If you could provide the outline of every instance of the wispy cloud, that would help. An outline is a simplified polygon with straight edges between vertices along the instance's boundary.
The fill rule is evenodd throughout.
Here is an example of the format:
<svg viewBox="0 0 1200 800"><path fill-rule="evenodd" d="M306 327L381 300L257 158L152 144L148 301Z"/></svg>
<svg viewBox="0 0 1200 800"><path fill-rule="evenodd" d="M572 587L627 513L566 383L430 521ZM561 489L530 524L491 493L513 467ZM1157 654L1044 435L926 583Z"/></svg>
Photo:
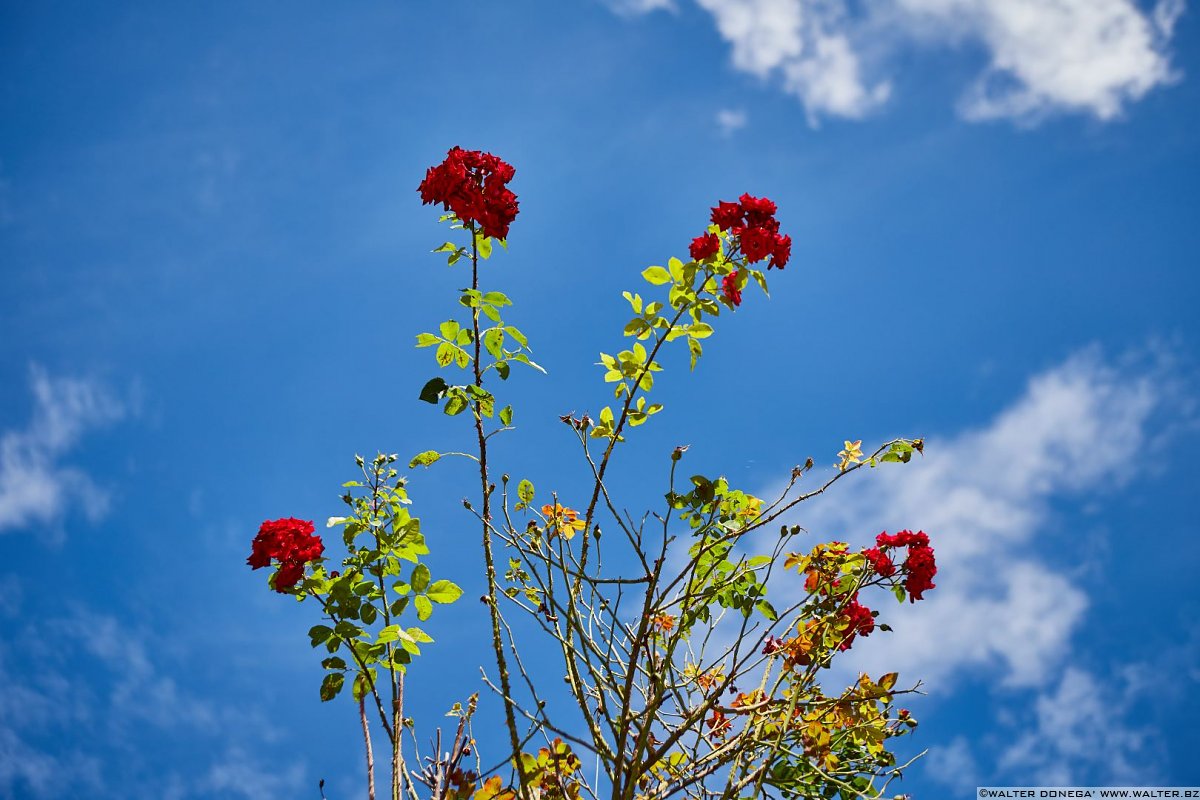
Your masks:
<svg viewBox="0 0 1200 800"><path fill-rule="evenodd" d="M1021 396L986 424L952 436L929 436L925 455L906 465L887 465L855 475L815 501L796 518L818 540L841 539L863 546L880 530L923 529L931 536L938 558L937 588L919 605L898 607L882 594L864 598L896 631L859 640L838 666L838 680L862 670L875 674L899 669L904 684L922 680L945 698L968 678L984 679L1007 697L1023 696L1031 718L996 720L1013 731L1004 748L990 748L988 764L982 766L966 739L949 742L925 769L960 774L1036 774L1041 785L1069 784L1083 773L1131 783L1153 777L1145 730L1125 718L1145 681L1132 680L1140 667L1107 665L1126 685L1115 691L1072 657L1072 642L1090 605L1078 559L1060 557L1061 546L1045 538L1053 525L1056 504L1072 496L1080 500L1115 491L1153 467L1161 438L1190 414L1179 366L1167 348L1114 361L1091 348L1032 378Z"/></svg>
<svg viewBox="0 0 1200 800"><path fill-rule="evenodd" d="M864 80L858 52L851 43L845 25L845 9L836 4L803 0L696 0L713 17L719 33L732 46L732 60L736 68L763 78L778 77L786 91L801 98L814 124L822 114L854 118L861 117L887 99L891 89L885 80L868 86Z"/></svg>
<svg viewBox="0 0 1200 800"><path fill-rule="evenodd" d="M84 794L94 797L119 785L123 796L137 798L229 797L278 798L297 796L305 775L305 764L296 761L270 766L257 763L252 745L277 739L280 733L259 715L227 703L199 698L178 683L154 654L164 651L161 638L123 623L111 615L79 609L69 614L38 619L13 629L6 640L21 645L0 645L0 750L0 797L56 798ZM211 757L159 763L143 752L151 738L156 746L168 746L179 751L212 753Z"/></svg>
<svg viewBox="0 0 1200 800"><path fill-rule="evenodd" d="M1113 364L1091 349L1031 379L1022 397L984 426L948 437L929 436L925 456L900 467L888 465L839 483L836 491L803 507L799 521L821 539L846 537L861 544L882 529L923 528L935 542L939 565L938 586L919 607L884 606L886 614L900 618L895 634L864 640L853 651L860 665L870 669L886 666L942 686L975 670L997 676L1008 686L1040 686L1053 677L1067 652L1069 641L1088 605L1088 596L1062 569L1046 560L1052 549L1035 546L1034 539L1050 521L1052 499L1119 487L1137 473L1136 459L1151 441L1150 419L1176 397L1163 362Z"/></svg>
<svg viewBox="0 0 1200 800"><path fill-rule="evenodd" d="M1001 770L1027 777L1033 783L1045 786L1078 784L1083 771L1113 785L1151 784L1160 778L1162 743L1152 729L1127 723L1126 717L1148 688L1137 677L1136 668L1128 667L1117 686L1111 681L1100 681L1091 673L1069 666L1054 690L1039 696L1034 707L1032 724L1021 725L1021 734L1000 755L998 766Z"/></svg>
<svg viewBox="0 0 1200 800"><path fill-rule="evenodd" d="M1103 121L1112 119L1151 90L1178 79L1178 72L1171 67L1168 47L1177 20L1184 10L1184 0L1161 0L1146 12L1133 0L903 0L859 5L843 0L695 0L713 19L719 34L729 43L734 68L774 82L803 103L814 126L821 116L862 118L891 97L890 65L901 61L890 57L906 49L952 47L967 44L984 48L989 64L960 98L959 111L966 120L1013 119L1029 124L1057 112L1085 113ZM654 0L621 3L622 13L653 10L663 4Z"/></svg>
<svg viewBox="0 0 1200 800"><path fill-rule="evenodd" d="M922 763L925 773L958 794L966 794L982 783L980 769L969 742L964 737L958 736L948 744L931 750Z"/></svg>
<svg viewBox="0 0 1200 800"><path fill-rule="evenodd" d="M960 112L968 119L1012 118L1033 122L1054 111L1086 112L1103 121L1117 117L1128 103L1141 99L1149 90L1176 79L1164 47L1184 6L1177 0L1159 3L1148 16L1130 0L1061 0L1052 4L1039 0L900 0L902 8L953 34L959 34L983 44L990 54L990 65L961 99Z"/></svg>
<svg viewBox="0 0 1200 800"><path fill-rule="evenodd" d="M224 797L239 796L254 800L295 797L299 792L306 774L302 764L291 764L281 773L266 769L241 749L231 748L221 760L213 764L202 782L202 787L215 795Z"/></svg>
<svg viewBox="0 0 1200 800"><path fill-rule="evenodd" d="M602 0L606 5L619 14L626 15L635 15L648 13L661 10L670 11L676 10L675 0Z"/></svg>
<svg viewBox="0 0 1200 800"><path fill-rule="evenodd" d="M63 458L76 446L87 431L120 420L127 412L126 406L101 384L87 379L50 377L38 366L31 369L31 385L35 403L31 421L22 429L11 429L0 434L0 531L23 528L36 523L51 523L60 519L69 505L80 505L89 518L97 519L107 511L109 498L107 493L82 471L62 463Z"/></svg>
<svg viewBox="0 0 1200 800"><path fill-rule="evenodd" d="M739 109L720 109L716 115L716 122L719 130L722 135L727 137L746 126L748 119L746 112Z"/></svg>

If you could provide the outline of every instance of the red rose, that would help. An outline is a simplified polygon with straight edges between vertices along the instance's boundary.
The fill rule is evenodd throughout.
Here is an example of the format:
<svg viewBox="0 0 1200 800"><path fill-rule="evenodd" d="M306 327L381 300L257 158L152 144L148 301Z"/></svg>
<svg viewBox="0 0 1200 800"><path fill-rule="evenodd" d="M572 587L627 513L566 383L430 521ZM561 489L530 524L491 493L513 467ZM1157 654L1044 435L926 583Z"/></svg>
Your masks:
<svg viewBox="0 0 1200 800"><path fill-rule="evenodd" d="M741 210L747 215L748 224L752 225L759 224L774 215L777 209L776 204L767 198L755 198L746 193L739 198Z"/></svg>
<svg viewBox="0 0 1200 800"><path fill-rule="evenodd" d="M889 577L895 573L896 568L890 557L877 548L870 548L862 551L862 553L872 565L874 571L879 575L883 577Z"/></svg>
<svg viewBox="0 0 1200 800"><path fill-rule="evenodd" d="M515 176L515 169L495 155L478 151L467 151L454 146L441 164L430 168L418 188L423 204L441 204L466 224L478 223L480 229L485 235L502 240L507 238L509 227L518 214L518 203L516 195L504 186Z"/></svg>
<svg viewBox="0 0 1200 800"><path fill-rule="evenodd" d="M749 263L756 263L771 254L774 243L772 234L764 228L758 227L749 227L741 232L740 239L742 252Z"/></svg>
<svg viewBox="0 0 1200 800"><path fill-rule="evenodd" d="M784 268L790 259L792 241L790 236L777 234L774 243L772 251L772 259L768 268L773 267Z"/></svg>
<svg viewBox="0 0 1200 800"><path fill-rule="evenodd" d="M885 531L877 536L876 540L879 547L890 546L898 547L907 546L929 546L929 537L923 532L914 533L907 530L903 530L894 535L888 535Z"/></svg>
<svg viewBox="0 0 1200 800"><path fill-rule="evenodd" d="M738 285L738 271L735 270L722 278L722 290L726 299L735 307L741 304L742 300L742 295Z"/></svg>
<svg viewBox="0 0 1200 800"><path fill-rule="evenodd" d="M911 602L923 599L923 592L936 587L931 578L937 573L936 563L933 548L926 546L911 546L904 566L907 572L906 587Z"/></svg>
<svg viewBox="0 0 1200 800"><path fill-rule="evenodd" d="M719 226L721 230L726 231L741 225L743 221L743 212L740 204L719 201L719 206L712 208L711 222Z"/></svg>
<svg viewBox="0 0 1200 800"><path fill-rule="evenodd" d="M693 260L697 261L701 261L717 253L720 249L720 238L715 234L711 233L707 233L694 239L690 246L690 253Z"/></svg>
<svg viewBox="0 0 1200 800"><path fill-rule="evenodd" d="M305 564L319 560L323 554L324 546L319 536L314 535L314 523L293 518L286 518L264 522L252 543L252 552L246 562L254 569L270 566L273 559L279 562L279 569L275 577L275 591L282 592L293 587L303 578Z"/></svg>

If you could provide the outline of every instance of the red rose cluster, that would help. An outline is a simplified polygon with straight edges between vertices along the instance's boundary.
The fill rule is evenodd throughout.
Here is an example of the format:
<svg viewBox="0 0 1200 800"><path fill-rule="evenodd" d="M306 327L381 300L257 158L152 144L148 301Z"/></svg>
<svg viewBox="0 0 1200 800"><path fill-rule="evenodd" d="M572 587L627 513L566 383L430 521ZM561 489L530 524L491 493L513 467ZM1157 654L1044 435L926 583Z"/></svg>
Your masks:
<svg viewBox="0 0 1200 800"><path fill-rule="evenodd" d="M440 203L466 224L478 223L483 233L490 237L506 240L511 223L518 214L518 197L505 186L515 175L515 169L498 157L488 153L464 150L456 146L450 150L443 163L428 169L426 176L418 188L424 205Z"/></svg>
<svg viewBox="0 0 1200 800"><path fill-rule="evenodd" d="M839 646L840 650L844 651L850 648L857 635L867 636L876 628L872 610L858 603L857 595L842 609L842 614L850 623L845 637Z"/></svg>
<svg viewBox="0 0 1200 800"><path fill-rule="evenodd" d="M779 223L775 218L776 204L767 198L756 198L744 193L737 204L723 201L712 209L712 222L724 231L728 231L738 238L742 252L748 263L755 263L769 256L771 260L768 266L783 269L790 258L791 244L790 236L779 234Z"/></svg>
<svg viewBox="0 0 1200 800"><path fill-rule="evenodd" d="M323 555L324 546L319 536L314 535L314 523L293 518L286 518L264 522L252 543L252 552L246 562L254 569L270 566L273 558L279 562L280 567L275 579L275 591L282 593L296 585L303 577L305 564L319 559Z"/></svg>
<svg viewBox="0 0 1200 800"><path fill-rule="evenodd" d="M923 599L923 592L936 587L932 580L937 571L934 552L929 543L928 535L920 531L916 533L906 530L893 535L883 532L876 537L877 547L864 550L863 554L871 563L876 573L884 577L889 577L895 573L896 568L890 557L881 548L908 546L908 554L902 568L906 574L905 587L912 602Z"/></svg>

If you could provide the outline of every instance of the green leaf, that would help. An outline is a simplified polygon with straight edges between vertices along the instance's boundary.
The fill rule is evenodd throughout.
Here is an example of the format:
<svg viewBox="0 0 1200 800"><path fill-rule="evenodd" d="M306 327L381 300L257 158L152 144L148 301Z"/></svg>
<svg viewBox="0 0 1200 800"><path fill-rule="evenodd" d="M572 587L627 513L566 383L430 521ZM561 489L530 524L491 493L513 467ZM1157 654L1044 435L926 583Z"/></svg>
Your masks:
<svg viewBox="0 0 1200 800"><path fill-rule="evenodd" d="M442 579L432 583L427 590L426 595L431 601L441 604L447 604L452 603L459 599L463 594L463 590L451 581Z"/></svg>
<svg viewBox="0 0 1200 800"><path fill-rule="evenodd" d="M460 349L448 342L442 342L438 347L435 353L435 359L439 366L444 367L448 366L456 360L456 351Z"/></svg>
<svg viewBox="0 0 1200 800"><path fill-rule="evenodd" d="M311 646L316 647L328 640L333 633L334 630L324 625L316 625L310 629L309 634L311 641Z"/></svg>
<svg viewBox="0 0 1200 800"><path fill-rule="evenodd" d="M478 255L485 260L490 258L493 248L491 238L484 236L477 236Z"/></svg>
<svg viewBox="0 0 1200 800"><path fill-rule="evenodd" d="M443 338L447 340L454 341L461 327L457 321L452 320L448 320L440 324L439 329Z"/></svg>
<svg viewBox="0 0 1200 800"><path fill-rule="evenodd" d="M482 343L486 351L494 357L498 359L503 357L502 348L505 334L502 328L492 328L485 332L482 337Z"/></svg>
<svg viewBox="0 0 1200 800"><path fill-rule="evenodd" d="M422 630L415 627L407 628L407 633L411 640L420 643L430 643L434 641L434 639Z"/></svg>
<svg viewBox="0 0 1200 800"><path fill-rule="evenodd" d="M413 569L410 582L415 592L419 593L423 593L430 584L430 572L428 567L423 564L419 564Z"/></svg>
<svg viewBox="0 0 1200 800"><path fill-rule="evenodd" d="M501 423L506 426L510 425L512 420L513 412L511 405L509 405L501 409L498 416Z"/></svg>
<svg viewBox="0 0 1200 800"><path fill-rule="evenodd" d="M458 301L463 305L472 308L479 306L481 299L481 293L477 290L468 288L461 290L461 295Z"/></svg>
<svg viewBox="0 0 1200 800"><path fill-rule="evenodd" d="M428 466L436 462L441 458L441 454L433 450L428 450L418 454L411 459L409 463L409 468L414 468L417 466Z"/></svg>
<svg viewBox="0 0 1200 800"><path fill-rule="evenodd" d="M528 479L524 479L519 482L517 490L518 496L523 504L527 505L532 502L535 495L534 485Z"/></svg>
<svg viewBox="0 0 1200 800"><path fill-rule="evenodd" d="M484 293L483 298L484 302L498 307L502 307L512 305L511 301L504 293L496 291Z"/></svg>
<svg viewBox="0 0 1200 800"><path fill-rule="evenodd" d="M419 621L427 621L432 614L433 608L432 603L428 597L421 595L414 597L414 606L416 609Z"/></svg>
<svg viewBox="0 0 1200 800"><path fill-rule="evenodd" d="M650 329L648 324L642 317L635 317L625 326L623 332L625 336L636 336Z"/></svg>
<svg viewBox="0 0 1200 800"><path fill-rule="evenodd" d="M444 409L445 414L453 416L457 415L467 408L468 403L465 397L460 394L453 394L448 400Z"/></svg>
<svg viewBox="0 0 1200 800"><path fill-rule="evenodd" d="M401 630L398 625L393 624L382 629L379 633L376 640L376 644L386 644L400 639Z"/></svg>
<svg viewBox="0 0 1200 800"><path fill-rule="evenodd" d="M341 672L333 672L325 675L320 688L320 697L323 702L329 701L336 697L342 690L344 683L344 674Z"/></svg>
<svg viewBox="0 0 1200 800"><path fill-rule="evenodd" d="M523 353L514 353L510 355L511 359L525 364L545 374L546 370L542 367L528 358L528 356Z"/></svg>
<svg viewBox="0 0 1200 800"><path fill-rule="evenodd" d="M523 347L528 347L528 341L524 334L518 329L512 326L505 326L504 330L508 336L512 337L516 341Z"/></svg>
<svg viewBox="0 0 1200 800"><path fill-rule="evenodd" d="M772 622L778 618L778 614L772 605L766 599L756 602L756 607L763 616Z"/></svg>
<svg viewBox="0 0 1200 800"><path fill-rule="evenodd" d="M439 338L433 334L427 333L422 333L417 335L416 339L417 339L416 347L421 348L431 346L439 342Z"/></svg>
<svg viewBox="0 0 1200 800"><path fill-rule="evenodd" d="M765 295L769 296L768 286L764 275L762 272L755 270L751 270L750 274L759 285Z"/></svg>
<svg viewBox="0 0 1200 800"><path fill-rule="evenodd" d="M444 379L436 377L427 382L420 392L419 399L432 404L437 404L441 397L448 387Z"/></svg>
<svg viewBox="0 0 1200 800"><path fill-rule="evenodd" d="M662 285L671 282L672 278L669 272L661 266L651 266L642 271L642 277L649 283L653 285Z"/></svg>
<svg viewBox="0 0 1200 800"><path fill-rule="evenodd" d="M694 323L688 330L688 335L693 338L696 339L706 338L712 335L713 329L708 323Z"/></svg>

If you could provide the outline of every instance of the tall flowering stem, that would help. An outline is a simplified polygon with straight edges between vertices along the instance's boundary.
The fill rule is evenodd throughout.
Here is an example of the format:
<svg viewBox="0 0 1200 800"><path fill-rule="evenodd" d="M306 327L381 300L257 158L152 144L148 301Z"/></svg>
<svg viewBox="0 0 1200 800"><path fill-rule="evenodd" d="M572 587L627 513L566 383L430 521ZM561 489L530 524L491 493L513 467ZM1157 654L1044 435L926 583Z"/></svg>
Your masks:
<svg viewBox="0 0 1200 800"><path fill-rule="evenodd" d="M397 456L380 454L370 461L355 457L363 479L346 482L342 501L350 508L347 516L329 517L328 527L341 527L345 554L338 569L328 569L325 543L315 534L312 522L291 518L265 522L254 540L248 564L255 569L276 565L268 583L275 591L318 604L327 624L314 625L309 631L312 647L325 649L320 696L323 701L334 700L348 684L357 703L366 752L369 795L374 796L374 752L366 712L368 697L377 712L391 750L391 800L419 800L403 750L405 673L410 663L433 638L418 626L401 626L401 620L414 614L422 623L431 617L435 605L453 603L463 591L449 580L434 580L421 558L429 553L418 519L409 513L410 499L394 465Z"/></svg>
<svg viewBox="0 0 1200 800"><path fill-rule="evenodd" d="M511 679L501 632L501 625L492 537L491 495L495 488L490 481L488 471L488 452L481 401L476 399L473 408L479 458L478 462L481 486L482 537L487 585L487 596L492 632L492 643L500 682L506 722L513 754L520 754L520 742L512 696ZM483 380L481 357L480 306L472 309L473 368L474 386L482 390ZM474 224L468 226L472 240L472 290L478 292L479 240ZM522 762L517 758L517 771L523 770ZM524 787L526 782L523 777L517 785Z"/></svg>
<svg viewBox="0 0 1200 800"><path fill-rule="evenodd" d="M502 380L508 377L511 361L537 366L525 352L527 342L518 329L501 323L499 308L511 304L502 293L480 291L479 261L490 257L494 240L503 244L518 212L518 197L506 186L516 173L512 166L493 154L453 147L443 162L429 169L418 189L425 204L440 204L451 213L442 219L470 234L470 249L449 241L438 250L447 253L450 266L467 256L471 264L471 285L460 300L471 309L470 329L466 330L451 320L440 326L441 338L427 333L418 337L418 346L437 345L436 357L440 366L471 366L471 384L453 387L440 378L428 382L421 398L435 403L446 398L446 413L456 415L469 405L473 417L481 498L478 514L481 522L487 593L493 647L510 744L518 773L522 776L518 784L522 797L525 793L524 765L517 757L521 748L516 711L512 699L512 681L504 644L493 543L492 496L495 486L489 477L486 419L495 416L495 398L484 386L485 370L494 368ZM419 455L413 462L428 465L443 455L432 451ZM511 422L511 406L499 413L502 430ZM498 324L486 331L481 326L482 313ZM505 348L506 337L518 345L515 351ZM486 368L482 361L485 353L494 359Z"/></svg>

